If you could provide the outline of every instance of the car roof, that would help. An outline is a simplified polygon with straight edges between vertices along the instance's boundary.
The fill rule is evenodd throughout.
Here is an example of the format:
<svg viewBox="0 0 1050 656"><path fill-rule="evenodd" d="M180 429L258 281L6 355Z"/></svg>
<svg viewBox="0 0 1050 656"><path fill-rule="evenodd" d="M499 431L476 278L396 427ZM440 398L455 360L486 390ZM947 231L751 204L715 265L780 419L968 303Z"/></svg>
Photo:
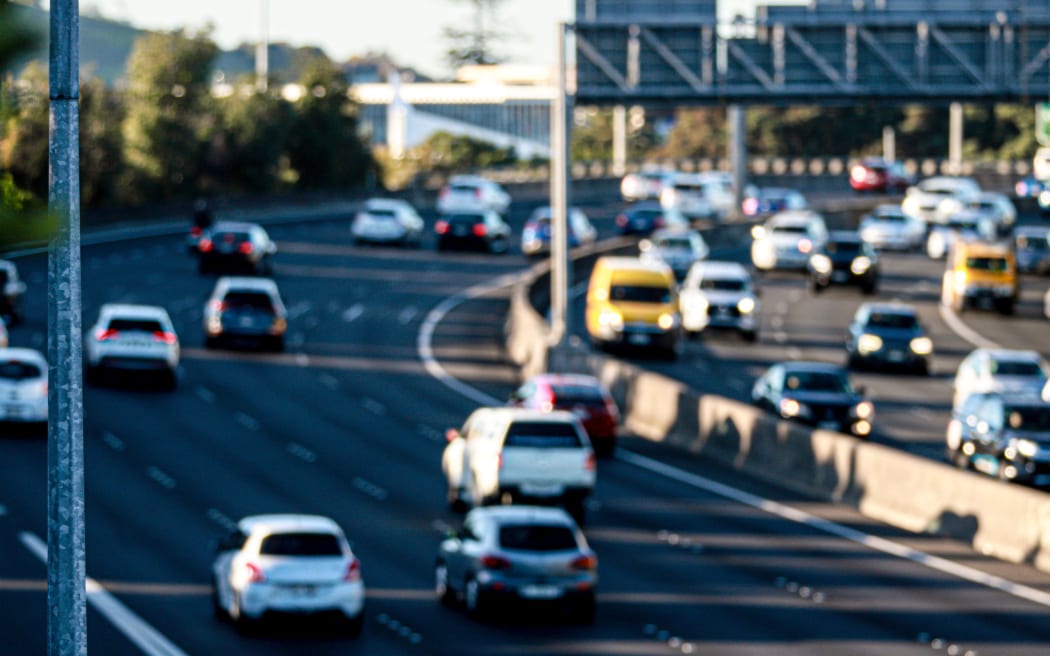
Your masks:
<svg viewBox="0 0 1050 656"><path fill-rule="evenodd" d="M403 208L408 205L407 201L401 199L381 198L370 198L365 201L363 207L367 209L398 209Z"/></svg>
<svg viewBox="0 0 1050 656"><path fill-rule="evenodd" d="M587 374L557 373L547 373L534 375L531 380L537 383L544 383L550 385L588 385L603 388L602 384L597 377Z"/></svg>
<svg viewBox="0 0 1050 656"><path fill-rule="evenodd" d="M1028 361L1039 362L1043 360L1042 356L1035 350L1019 349L1008 349L983 348L973 351L995 360L1000 361L1012 360L1015 361Z"/></svg>
<svg viewBox="0 0 1050 656"><path fill-rule="evenodd" d="M269 278L252 277L242 276L223 276L218 279L215 289L221 288L226 290L233 289L272 292L277 292L277 285L275 281Z"/></svg>
<svg viewBox="0 0 1050 656"><path fill-rule="evenodd" d="M776 213L767 220L767 225L771 227L790 225L803 225L808 224L816 220L820 220L821 216L817 213L811 210L799 209L801 210L788 210Z"/></svg>
<svg viewBox="0 0 1050 656"><path fill-rule="evenodd" d="M643 260L637 257L623 256L603 256L597 261L608 268L620 270L643 271L658 273L663 273L667 271L667 265L663 262L647 260Z"/></svg>
<svg viewBox="0 0 1050 656"><path fill-rule="evenodd" d="M223 231L238 232L247 232L260 227L258 224L254 223L235 221L216 221L210 228L210 232L219 232Z"/></svg>
<svg viewBox="0 0 1050 656"><path fill-rule="evenodd" d="M47 369L47 361L43 354L33 349L18 347L8 347L6 348L0 348L0 360L12 360L16 359L35 362L42 365L45 370Z"/></svg>
<svg viewBox="0 0 1050 656"><path fill-rule="evenodd" d="M168 319L169 315L163 307L149 305L118 303L106 303L101 306L99 313L100 317L109 317L116 316L132 318L141 318Z"/></svg>
<svg viewBox="0 0 1050 656"><path fill-rule="evenodd" d="M534 421L550 423L577 423L577 417L570 412L558 410L548 412L532 409L514 407L492 406L483 409L501 421Z"/></svg>
<svg viewBox="0 0 1050 656"><path fill-rule="evenodd" d="M559 524L571 528L576 528L576 523L566 511L557 507L518 505L494 506L481 507L471 511L471 514L487 517L499 524L523 524L530 523Z"/></svg>
<svg viewBox="0 0 1050 656"><path fill-rule="evenodd" d="M238 522L238 528L246 534L261 532L269 534L293 532L342 533L341 529L335 521L327 517L317 515L299 514L264 514L245 517Z"/></svg>
<svg viewBox="0 0 1050 656"><path fill-rule="evenodd" d="M828 372L842 374L846 373L846 369L841 365L832 363L812 361L785 361L785 362L776 363L783 367L786 372L797 372L801 371L812 372Z"/></svg>
<svg viewBox="0 0 1050 656"><path fill-rule="evenodd" d="M743 278L750 279L751 277L747 269L741 264L737 262L709 260L694 263L692 267L698 270L703 277L724 277Z"/></svg>

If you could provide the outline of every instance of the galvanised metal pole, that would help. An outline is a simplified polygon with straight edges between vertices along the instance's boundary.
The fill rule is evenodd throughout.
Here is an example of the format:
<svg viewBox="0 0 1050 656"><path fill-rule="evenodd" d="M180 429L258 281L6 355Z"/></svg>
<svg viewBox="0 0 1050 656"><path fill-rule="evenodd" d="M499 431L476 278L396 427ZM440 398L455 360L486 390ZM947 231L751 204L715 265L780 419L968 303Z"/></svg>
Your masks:
<svg viewBox="0 0 1050 656"><path fill-rule="evenodd" d="M557 35L556 93L552 105L551 128L551 200L552 222L551 249L551 348L562 344L569 331L568 302L568 291L570 284L567 231L569 162L568 121L569 104L567 95L566 62L566 23L558 23Z"/></svg>
<svg viewBox="0 0 1050 656"><path fill-rule="evenodd" d="M48 298L49 425L48 434L48 656L79 656L87 654L86 627L85 540L81 325L81 291L78 106L79 90L79 15L78 0L52 0L50 7L50 64L49 211L58 223L49 245Z"/></svg>
<svg viewBox="0 0 1050 656"><path fill-rule="evenodd" d="M738 104L733 104L728 106L727 110L729 158L734 190L734 203L729 216L739 215L745 187L748 179L745 111L744 107Z"/></svg>

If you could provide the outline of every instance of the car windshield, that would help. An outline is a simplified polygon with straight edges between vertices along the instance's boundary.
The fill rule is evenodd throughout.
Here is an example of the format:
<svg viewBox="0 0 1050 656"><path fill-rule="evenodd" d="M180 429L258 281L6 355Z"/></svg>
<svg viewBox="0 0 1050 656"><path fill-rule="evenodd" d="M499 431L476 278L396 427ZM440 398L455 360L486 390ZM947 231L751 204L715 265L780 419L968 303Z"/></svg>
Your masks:
<svg viewBox="0 0 1050 656"><path fill-rule="evenodd" d="M27 379L38 378L43 374L42 370L37 364L18 360L5 360L0 362L0 379L18 381Z"/></svg>
<svg viewBox="0 0 1050 656"><path fill-rule="evenodd" d="M515 421L509 426L504 443L504 447L557 448L577 448L581 446L580 438L573 424L566 422L543 422Z"/></svg>
<svg viewBox="0 0 1050 656"><path fill-rule="evenodd" d="M948 229L962 231L977 231L978 222L971 220L964 220L952 219L946 224Z"/></svg>
<svg viewBox="0 0 1050 656"><path fill-rule="evenodd" d="M648 303L669 303L671 300L671 290L667 287L661 287L641 285L612 285L610 289L610 300L614 301Z"/></svg>
<svg viewBox="0 0 1050 656"><path fill-rule="evenodd" d="M250 240L250 234L246 232L223 231L225 232L221 232L213 233L212 240L217 242L220 241L226 243L242 242Z"/></svg>
<svg viewBox="0 0 1050 656"><path fill-rule="evenodd" d="M825 247L826 251L830 254L837 254L850 255L859 253L862 249L862 245L860 242L850 241L833 241L827 243Z"/></svg>
<svg viewBox="0 0 1050 656"><path fill-rule="evenodd" d="M806 234L806 227L803 225L794 225L790 224L788 225L781 225L773 226L772 231L781 234Z"/></svg>
<svg viewBox="0 0 1050 656"><path fill-rule="evenodd" d="M484 216L480 214L454 214L447 217L447 223L454 225L472 225L484 222Z"/></svg>
<svg viewBox="0 0 1050 656"><path fill-rule="evenodd" d="M468 193L472 194L476 193L480 193L480 187L470 184L451 184L450 187L451 191L458 193Z"/></svg>
<svg viewBox="0 0 1050 656"><path fill-rule="evenodd" d="M634 218L638 218L650 220L654 220L663 217L663 211L658 209L643 209L639 210L634 210L629 213Z"/></svg>
<svg viewBox="0 0 1050 656"><path fill-rule="evenodd" d="M576 550L578 547L574 533L569 527L562 525L521 525L513 524L499 527L499 543L501 548L508 550L515 550L545 552Z"/></svg>
<svg viewBox="0 0 1050 656"><path fill-rule="evenodd" d="M1037 377L1044 376L1044 373L1038 362L1019 360L1000 360L991 362L991 373L995 375Z"/></svg>
<svg viewBox="0 0 1050 656"><path fill-rule="evenodd" d="M700 289L710 291L744 291L747 287L746 281L739 279L728 279L706 278L701 280L699 285Z"/></svg>
<svg viewBox="0 0 1050 656"><path fill-rule="evenodd" d="M944 195L946 196L956 194L956 188L948 186L939 186L936 184L930 184L928 185L920 183L919 188L926 193L936 195Z"/></svg>
<svg viewBox="0 0 1050 656"><path fill-rule="evenodd" d="M1037 250L1041 251L1046 250L1050 250L1050 242L1045 235L1037 236L1026 235L1022 234L1017 236L1015 242L1018 249Z"/></svg>
<svg viewBox="0 0 1050 656"><path fill-rule="evenodd" d="M551 385L556 405L574 405L578 404L591 405L604 405L604 396L601 389L592 386L582 385Z"/></svg>
<svg viewBox="0 0 1050 656"><path fill-rule="evenodd" d="M900 329L911 329L916 327L918 323L917 319L914 315L895 312L872 312L868 319L867 325L873 327Z"/></svg>
<svg viewBox="0 0 1050 656"><path fill-rule="evenodd" d="M971 269L980 270L998 273L1005 272L1009 269L1006 258L1002 257L969 257L966 261L967 268Z"/></svg>
<svg viewBox="0 0 1050 656"><path fill-rule="evenodd" d="M907 220L905 216L900 214L887 213L885 214L881 214L873 215L873 219L879 222L890 223L903 223Z"/></svg>
<svg viewBox="0 0 1050 656"><path fill-rule="evenodd" d="M304 556L321 557L342 556L342 551L338 538L330 533L315 533L304 532L300 533L278 533L267 536L262 540L259 551L262 555L285 556Z"/></svg>
<svg viewBox="0 0 1050 656"><path fill-rule="evenodd" d="M668 250L692 250L692 243L687 237L662 237L654 240L655 245L660 248Z"/></svg>
<svg viewBox="0 0 1050 656"><path fill-rule="evenodd" d="M260 292L238 291L229 291L223 299L227 308L272 310L273 306L272 302L268 294Z"/></svg>
<svg viewBox="0 0 1050 656"><path fill-rule="evenodd" d="M148 333L159 332L163 332L164 328L159 321L150 319L111 318L108 325L109 330L121 332L144 332Z"/></svg>
<svg viewBox="0 0 1050 656"><path fill-rule="evenodd" d="M807 371L795 371L787 374L784 385L786 390L795 391L849 393L851 389L848 380L842 375L831 372Z"/></svg>
<svg viewBox="0 0 1050 656"><path fill-rule="evenodd" d="M1009 429L1027 431L1050 432L1050 406L1023 406L1011 407L1007 406L1004 411Z"/></svg>
<svg viewBox="0 0 1050 656"><path fill-rule="evenodd" d="M680 191L692 193L702 193L705 185L697 183L674 183L674 189Z"/></svg>

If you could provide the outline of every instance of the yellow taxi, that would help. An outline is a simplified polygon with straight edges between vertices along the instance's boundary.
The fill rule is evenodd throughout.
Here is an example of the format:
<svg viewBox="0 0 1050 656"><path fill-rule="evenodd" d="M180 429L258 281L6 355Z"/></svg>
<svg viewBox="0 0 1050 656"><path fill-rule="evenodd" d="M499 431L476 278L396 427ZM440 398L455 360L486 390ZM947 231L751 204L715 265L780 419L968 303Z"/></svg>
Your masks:
<svg viewBox="0 0 1050 656"><path fill-rule="evenodd" d="M1013 314L1019 293L1017 269L1014 253L1008 245L973 241L954 243L947 260L947 268L942 281L942 303L957 312L969 307L991 307L1003 314Z"/></svg>
<svg viewBox="0 0 1050 656"><path fill-rule="evenodd" d="M673 272L667 264L657 261L644 261L636 257L604 256L597 260L591 274L588 287L585 318L587 331L593 344L599 348L628 347L656 351L670 358L677 357L681 334L681 324L677 306L676 284Z"/></svg>

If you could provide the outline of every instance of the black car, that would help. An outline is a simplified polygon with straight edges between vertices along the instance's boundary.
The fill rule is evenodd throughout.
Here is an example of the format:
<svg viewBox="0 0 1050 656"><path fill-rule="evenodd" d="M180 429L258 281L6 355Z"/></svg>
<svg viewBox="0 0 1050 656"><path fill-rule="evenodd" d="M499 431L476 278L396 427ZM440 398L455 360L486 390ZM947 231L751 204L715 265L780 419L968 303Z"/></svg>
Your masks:
<svg viewBox="0 0 1050 656"><path fill-rule="evenodd" d="M849 380L848 373L844 367L828 363L796 361L774 364L756 381L752 389L752 401L757 406L772 412L783 418L794 420L820 428L833 430L865 437L871 434L874 408L872 403L864 399L864 389L854 389Z"/></svg>
<svg viewBox="0 0 1050 656"><path fill-rule="evenodd" d="M204 232L198 243L198 268L201 273L216 271L233 272L247 272L257 274L272 274L272 257L277 253L277 247L263 227L256 224L220 221Z"/></svg>
<svg viewBox="0 0 1050 656"><path fill-rule="evenodd" d="M507 253L510 246L511 229L496 211L479 211L451 213L441 216L435 223L438 250L476 250L494 253Z"/></svg>
<svg viewBox="0 0 1050 656"><path fill-rule="evenodd" d="M946 457L959 468L976 470L1003 480L1020 482L1038 486L1050 486L1050 403L1036 393L1012 393L1006 394L990 392L970 394L953 414L948 426L946 438Z"/></svg>
<svg viewBox="0 0 1050 656"><path fill-rule="evenodd" d="M933 350L933 345L920 321L913 306L894 303L865 303L856 312L847 330L846 345L848 364L851 368L898 368L907 369L925 375L930 372Z"/></svg>
<svg viewBox="0 0 1050 656"><path fill-rule="evenodd" d="M10 325L21 322L22 318L21 298L26 289L25 283L20 280L17 267L14 262L7 260L0 260L0 317Z"/></svg>
<svg viewBox="0 0 1050 656"><path fill-rule="evenodd" d="M620 235L637 235L646 236L658 229L666 228L687 229L692 225L686 216L677 210L664 208L657 202L639 202L628 207L616 217L616 225Z"/></svg>
<svg viewBox="0 0 1050 656"><path fill-rule="evenodd" d="M833 285L850 285L859 287L863 293L869 295L877 292L879 280L879 257L875 249L863 240L857 231L831 231L825 243L814 251L807 264L812 292L818 293Z"/></svg>

